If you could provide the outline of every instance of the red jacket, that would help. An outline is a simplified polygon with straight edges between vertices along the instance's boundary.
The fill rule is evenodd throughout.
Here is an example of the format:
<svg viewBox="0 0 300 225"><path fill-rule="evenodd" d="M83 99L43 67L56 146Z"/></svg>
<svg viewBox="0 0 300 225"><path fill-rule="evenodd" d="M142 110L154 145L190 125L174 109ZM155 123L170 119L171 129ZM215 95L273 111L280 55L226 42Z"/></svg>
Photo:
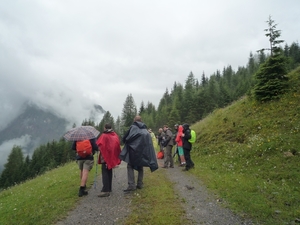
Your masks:
<svg viewBox="0 0 300 225"><path fill-rule="evenodd" d="M99 147L100 153L98 160L98 164L99 164L103 163L101 159L101 157L102 157L107 165L107 169L111 169L115 167L121 163L121 161L119 157L121 150L119 138L117 134L113 131L111 130L107 130L101 134L96 143Z"/></svg>
<svg viewBox="0 0 300 225"><path fill-rule="evenodd" d="M177 135L175 140L177 144L178 147L182 147L183 145L182 136L183 132L183 128L182 125L179 125Z"/></svg>

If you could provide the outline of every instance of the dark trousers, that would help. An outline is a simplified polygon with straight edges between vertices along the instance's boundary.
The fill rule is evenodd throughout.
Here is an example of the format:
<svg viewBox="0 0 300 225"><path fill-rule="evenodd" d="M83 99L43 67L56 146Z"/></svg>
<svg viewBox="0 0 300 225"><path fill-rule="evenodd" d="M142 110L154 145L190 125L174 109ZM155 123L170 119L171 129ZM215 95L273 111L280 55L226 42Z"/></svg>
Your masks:
<svg viewBox="0 0 300 225"><path fill-rule="evenodd" d="M102 165L102 180L103 186L101 191L104 192L111 192L112 190L112 169L107 169L107 166L104 162Z"/></svg>
<svg viewBox="0 0 300 225"><path fill-rule="evenodd" d="M172 147L174 146L170 145L168 145L165 147L164 154L164 167L169 167L167 166L174 167L174 163L172 153Z"/></svg>
<svg viewBox="0 0 300 225"><path fill-rule="evenodd" d="M195 166L194 165L194 164L192 160L191 161L190 150L186 149L184 149L184 155L186 162L186 167L185 167L187 170Z"/></svg>

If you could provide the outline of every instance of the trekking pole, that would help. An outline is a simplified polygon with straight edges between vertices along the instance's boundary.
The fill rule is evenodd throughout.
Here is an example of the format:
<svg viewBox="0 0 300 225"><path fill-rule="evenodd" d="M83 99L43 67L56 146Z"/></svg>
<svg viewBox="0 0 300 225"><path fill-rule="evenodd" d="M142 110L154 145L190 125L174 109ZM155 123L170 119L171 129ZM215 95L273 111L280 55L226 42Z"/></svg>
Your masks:
<svg viewBox="0 0 300 225"><path fill-rule="evenodd" d="M98 164L97 159L98 161L98 152L97 150L97 155L96 164L96 168L94 182L94 189L96 189L96 180L97 176Z"/></svg>

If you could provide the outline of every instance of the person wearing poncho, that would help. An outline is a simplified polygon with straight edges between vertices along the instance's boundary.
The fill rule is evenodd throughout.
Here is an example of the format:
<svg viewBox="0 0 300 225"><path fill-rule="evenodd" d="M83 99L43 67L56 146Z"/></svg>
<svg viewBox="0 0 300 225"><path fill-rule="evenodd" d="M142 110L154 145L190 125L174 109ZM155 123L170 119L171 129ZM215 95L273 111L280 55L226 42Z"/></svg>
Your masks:
<svg viewBox="0 0 300 225"><path fill-rule="evenodd" d="M127 162L128 188L123 191L126 192L136 190L136 188L141 189L143 186L143 167L149 167L152 172L158 169L158 166L154 149L151 136L148 131L146 125L142 121L140 116L136 116L134 119L134 122L124 136L122 140L125 145L124 146L119 157L123 161ZM137 185L135 187L134 169L138 171Z"/></svg>
<svg viewBox="0 0 300 225"><path fill-rule="evenodd" d="M110 196L110 192L112 191L112 169L121 163L121 160L119 159L119 155L121 151L120 142L118 135L113 131L110 124L105 124L104 131L100 137L98 139L96 143L99 147L100 153L98 160L98 164L102 164L102 180L103 186L101 192L98 196L99 197L106 197Z"/></svg>

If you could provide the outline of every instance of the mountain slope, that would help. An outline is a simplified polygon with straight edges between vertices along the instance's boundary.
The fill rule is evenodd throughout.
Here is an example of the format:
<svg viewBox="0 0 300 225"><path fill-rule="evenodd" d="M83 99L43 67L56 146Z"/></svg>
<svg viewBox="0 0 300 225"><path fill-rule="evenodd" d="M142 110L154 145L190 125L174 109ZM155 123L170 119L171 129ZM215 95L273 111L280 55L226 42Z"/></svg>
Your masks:
<svg viewBox="0 0 300 225"><path fill-rule="evenodd" d="M258 103L246 97L225 108L215 110L212 114L192 126L197 133L197 142L193 147L192 156L197 168L192 172L202 180L225 201L230 204L230 207L240 213L246 213L256 220L261 224L292 224L300 218L299 204L300 192L299 186L300 176L300 137L300 67L287 75L289 79L290 91L284 95L277 101L272 101L264 103Z"/></svg>
<svg viewBox="0 0 300 225"><path fill-rule="evenodd" d="M68 122L64 118L59 118L55 115L50 112L44 111L33 105L28 105L22 114L9 124L4 130L0 131L0 144L7 140L18 138L26 134L31 136L32 140L41 143L45 143L54 140L58 140L66 130L66 126ZM28 147L32 147L32 143L31 145Z"/></svg>

